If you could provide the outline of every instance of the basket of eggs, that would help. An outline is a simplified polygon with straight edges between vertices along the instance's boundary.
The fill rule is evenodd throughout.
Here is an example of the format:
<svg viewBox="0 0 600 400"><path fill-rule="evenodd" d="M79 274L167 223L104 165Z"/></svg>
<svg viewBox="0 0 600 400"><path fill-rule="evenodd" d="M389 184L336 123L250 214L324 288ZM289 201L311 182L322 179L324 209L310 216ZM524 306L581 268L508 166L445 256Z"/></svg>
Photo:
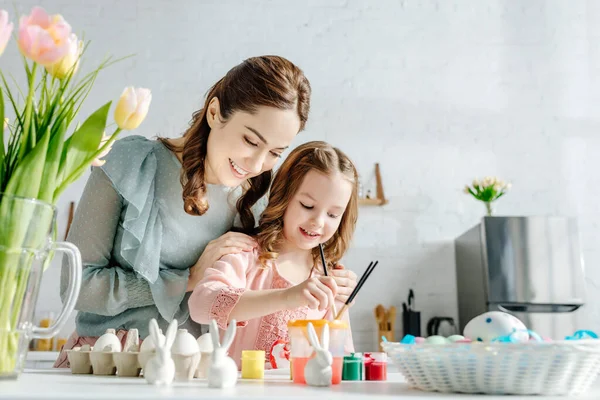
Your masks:
<svg viewBox="0 0 600 400"><path fill-rule="evenodd" d="M563 340L555 341L543 339L533 331L528 330L519 319L508 313L493 311L475 317L465 326L464 336L456 335L450 337L432 336L425 339L406 335L401 342L383 342L382 347L412 387L426 391L465 393L539 395L575 395L584 393L594 382L600 370L600 341L594 333L589 331L579 331Z"/></svg>

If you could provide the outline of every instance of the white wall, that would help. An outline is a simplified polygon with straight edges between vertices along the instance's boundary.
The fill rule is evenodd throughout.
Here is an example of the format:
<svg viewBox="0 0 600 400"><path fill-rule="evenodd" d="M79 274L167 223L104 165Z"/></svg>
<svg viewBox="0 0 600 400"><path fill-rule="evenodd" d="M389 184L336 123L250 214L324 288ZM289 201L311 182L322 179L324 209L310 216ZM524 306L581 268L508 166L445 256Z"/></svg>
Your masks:
<svg viewBox="0 0 600 400"><path fill-rule="evenodd" d="M513 191L498 203L499 215L567 215L578 216L587 271L589 328L600 330L600 272L597 267L600 255L596 241L600 233L600 160L600 116L600 50L600 3L591 1L530 0L366 1L317 0L303 2L283 1L133 1L18 0L18 8L23 12L38 3L51 12L59 12L92 42L87 59L89 68L107 52L119 56L137 53L136 57L116 65L103 73L87 103L86 114L106 101L117 98L125 85L145 86L154 90L151 113L136 134L177 136L184 130L192 112L199 107L206 90L233 65L252 55L277 54L290 58L304 69L314 89L310 123L294 144L321 138L341 147L354 159L367 184L373 184L373 163L380 162L389 206L362 209L353 248L346 258L347 266L361 273L371 259L380 259L380 265L359 297L351 315L358 349L375 346L373 307L379 303L400 307L410 287L414 288L424 322L433 315L457 316L453 239L479 221L484 207L462 193L462 187L476 176L498 175L513 182ZM45 276L39 308L58 308L58 267ZM60 203L62 233L69 201L78 199L85 179L71 186ZM1 61L3 70L21 74L12 44ZM13 11L13 1L1 0L0 6Z"/></svg>

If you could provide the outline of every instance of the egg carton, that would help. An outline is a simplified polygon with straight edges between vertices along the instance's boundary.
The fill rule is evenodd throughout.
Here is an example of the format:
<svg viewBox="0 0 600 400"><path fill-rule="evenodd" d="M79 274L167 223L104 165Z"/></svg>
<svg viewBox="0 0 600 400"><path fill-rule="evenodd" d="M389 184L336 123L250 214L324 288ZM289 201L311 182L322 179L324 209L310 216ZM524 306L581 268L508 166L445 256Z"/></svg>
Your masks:
<svg viewBox="0 0 600 400"><path fill-rule="evenodd" d="M154 346L150 337L143 341L140 347L139 342L139 337L137 329L130 329L125 345L121 349L121 344L115 333L115 329L108 329L96 342L95 346L86 345L66 351L72 374L88 374L125 377L138 377L143 375L143 369L146 364L155 353ZM212 351L208 351L206 344L210 339L207 335L203 335L197 340L184 329L179 329L176 341L179 341L180 352L171 352L176 371L175 379L180 381L206 377ZM176 343L173 349L178 349Z"/></svg>
<svg viewBox="0 0 600 400"><path fill-rule="evenodd" d="M464 393L539 395L552 395L561 396L583 394L592 385L600 371L600 339L584 339L573 341L506 343L499 342L493 343L453 343L438 345L424 343L410 345L394 342L383 342L382 347L393 363L405 377L410 386L425 391Z"/></svg>

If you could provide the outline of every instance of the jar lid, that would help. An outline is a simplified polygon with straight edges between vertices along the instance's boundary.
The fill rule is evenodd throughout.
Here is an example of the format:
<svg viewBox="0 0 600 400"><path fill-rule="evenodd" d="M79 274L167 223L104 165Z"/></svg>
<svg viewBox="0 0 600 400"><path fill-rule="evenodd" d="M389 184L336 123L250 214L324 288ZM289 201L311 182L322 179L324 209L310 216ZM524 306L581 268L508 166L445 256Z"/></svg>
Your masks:
<svg viewBox="0 0 600 400"><path fill-rule="evenodd" d="M383 352L373 352L369 353L365 353L365 358L369 359L375 362L387 362L387 354Z"/></svg>
<svg viewBox="0 0 600 400"><path fill-rule="evenodd" d="M349 355L344 356L344 361L351 362L358 362L362 360L361 354L359 353L352 353Z"/></svg>
<svg viewBox="0 0 600 400"><path fill-rule="evenodd" d="M337 320L327 320L321 319L319 320L290 320L288 323L288 328L293 327L303 327L301 328L307 327L308 323L312 323L313 327L322 327L328 324L330 329L348 329L348 325L347 321Z"/></svg>
<svg viewBox="0 0 600 400"><path fill-rule="evenodd" d="M263 350L243 350L241 354L241 358L243 359L252 360L265 360L265 351Z"/></svg>

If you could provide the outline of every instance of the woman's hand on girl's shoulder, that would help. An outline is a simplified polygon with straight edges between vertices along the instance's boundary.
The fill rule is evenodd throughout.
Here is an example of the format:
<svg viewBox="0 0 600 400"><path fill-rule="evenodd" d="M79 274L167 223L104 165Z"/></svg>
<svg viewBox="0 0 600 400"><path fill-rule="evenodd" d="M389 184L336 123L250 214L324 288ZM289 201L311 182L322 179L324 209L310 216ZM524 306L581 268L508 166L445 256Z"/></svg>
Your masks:
<svg viewBox="0 0 600 400"><path fill-rule="evenodd" d="M255 239L245 234L237 232L229 232L209 242L204 251L196 263L190 269L187 291L193 291L194 288L203 277L205 270L210 267L223 256L229 254L235 254L244 251L251 251L258 245Z"/></svg>

